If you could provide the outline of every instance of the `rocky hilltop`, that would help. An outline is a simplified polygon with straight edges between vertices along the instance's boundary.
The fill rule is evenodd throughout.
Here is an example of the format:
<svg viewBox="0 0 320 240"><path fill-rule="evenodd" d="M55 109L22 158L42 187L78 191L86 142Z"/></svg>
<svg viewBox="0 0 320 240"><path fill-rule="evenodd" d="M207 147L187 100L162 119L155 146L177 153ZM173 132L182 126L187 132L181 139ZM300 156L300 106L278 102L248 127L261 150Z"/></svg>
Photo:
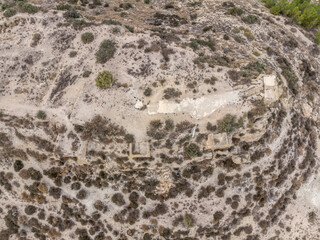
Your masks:
<svg viewBox="0 0 320 240"><path fill-rule="evenodd" d="M0 17L0 210L0 239L79 239L83 240L140 239L247 239L320 239L318 228L320 203L319 146L319 51L315 28L308 28L282 14L275 1L224 1L220 0L184 1L147 0L109 1L99 0L23 1L15 0L2 3Z"/></svg>

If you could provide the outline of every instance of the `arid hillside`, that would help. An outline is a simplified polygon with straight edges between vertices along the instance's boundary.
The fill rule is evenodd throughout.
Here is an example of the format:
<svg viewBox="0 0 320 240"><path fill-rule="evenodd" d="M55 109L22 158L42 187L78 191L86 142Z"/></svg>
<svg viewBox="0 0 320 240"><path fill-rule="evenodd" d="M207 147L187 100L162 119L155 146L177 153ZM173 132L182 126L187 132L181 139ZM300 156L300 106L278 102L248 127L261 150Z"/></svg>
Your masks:
<svg viewBox="0 0 320 240"><path fill-rule="evenodd" d="M319 126L320 122L319 107L319 46L315 43L316 27L307 28L283 14L274 15L275 4L270 12L261 1L240 1L205 0L195 1L136 0L120 1L88 0L27 0L2 2L0 19L0 240L59 239L101 240L210 239L234 240L320 239L318 227L320 220Z"/></svg>

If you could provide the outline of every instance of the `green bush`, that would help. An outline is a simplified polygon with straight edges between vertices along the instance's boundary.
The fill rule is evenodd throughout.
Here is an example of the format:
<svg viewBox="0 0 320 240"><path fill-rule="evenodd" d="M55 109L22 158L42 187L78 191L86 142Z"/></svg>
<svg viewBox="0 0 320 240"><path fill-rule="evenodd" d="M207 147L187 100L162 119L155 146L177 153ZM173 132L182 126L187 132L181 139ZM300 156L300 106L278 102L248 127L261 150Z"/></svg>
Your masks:
<svg viewBox="0 0 320 240"><path fill-rule="evenodd" d="M185 214L184 217L184 221L185 225L189 228L192 228L194 225L194 219L192 215L190 214Z"/></svg>
<svg viewBox="0 0 320 240"><path fill-rule="evenodd" d="M60 4L58 5L57 6L57 10L61 10L64 11L72 9L71 8L71 6L67 4Z"/></svg>
<svg viewBox="0 0 320 240"><path fill-rule="evenodd" d="M209 40L195 39L191 39L191 43L190 41L189 45L193 50L197 50L199 49L199 45L203 46L207 46L208 47L213 51L215 51L215 41L210 39Z"/></svg>
<svg viewBox="0 0 320 240"><path fill-rule="evenodd" d="M146 4L149 4L150 2L150 0L144 0L145 5Z"/></svg>
<svg viewBox="0 0 320 240"><path fill-rule="evenodd" d="M195 157L198 157L202 156L201 150L200 149L198 145L194 143L188 143L184 145L184 153L187 157L191 158Z"/></svg>
<svg viewBox="0 0 320 240"><path fill-rule="evenodd" d="M3 11L9 7L9 4L8 3L4 3L2 4L1 5L1 10Z"/></svg>
<svg viewBox="0 0 320 240"><path fill-rule="evenodd" d="M78 54L77 53L76 51L72 51L69 53L69 57L73 58L74 57Z"/></svg>
<svg viewBox="0 0 320 240"><path fill-rule="evenodd" d="M272 8L275 4L276 6L276 0L265 0L265 7L270 8Z"/></svg>
<svg viewBox="0 0 320 240"><path fill-rule="evenodd" d="M134 32L134 28L128 25L125 25L125 26L132 34Z"/></svg>
<svg viewBox="0 0 320 240"><path fill-rule="evenodd" d="M265 70L265 66L261 63L258 61L254 61L256 62L251 62L249 63L245 66L240 69L242 70L241 72L243 77L251 77L253 78L257 77Z"/></svg>
<svg viewBox="0 0 320 240"><path fill-rule="evenodd" d="M298 23L307 28L311 28L316 25L319 21L320 13L317 13L317 10L313 7L307 7L303 12L298 18Z"/></svg>
<svg viewBox="0 0 320 240"><path fill-rule="evenodd" d="M123 25L121 23L113 19L106 19L108 20L104 20L102 23L102 24L111 25Z"/></svg>
<svg viewBox="0 0 320 240"><path fill-rule="evenodd" d="M315 35L315 43L319 45L320 45L320 31L318 31Z"/></svg>
<svg viewBox="0 0 320 240"><path fill-rule="evenodd" d="M257 16L255 15L249 15L247 16L242 18L242 21L249 24L253 24L259 22L259 20Z"/></svg>
<svg viewBox="0 0 320 240"><path fill-rule="evenodd" d="M119 7L125 9L123 10L127 10L134 7L133 6L131 3L127 2L128 3L121 3L119 6Z"/></svg>
<svg viewBox="0 0 320 240"><path fill-rule="evenodd" d="M92 24L87 22L83 19L73 19L72 22L72 27L76 30L82 30L82 29L91 25Z"/></svg>
<svg viewBox="0 0 320 240"><path fill-rule="evenodd" d="M108 88L115 80L111 73L108 71L102 71L104 72L100 72L97 77L95 81L96 81L96 86L102 89Z"/></svg>
<svg viewBox="0 0 320 240"><path fill-rule="evenodd" d="M69 9L71 10L66 11L63 16L68 19L71 19L69 18L73 19L80 18L80 14L74 9Z"/></svg>
<svg viewBox="0 0 320 240"><path fill-rule="evenodd" d="M225 115L223 119L217 121L217 128L219 132L224 132L229 133L233 132L238 128L242 126L242 120L237 121L237 119L235 115L228 114L226 115Z"/></svg>
<svg viewBox="0 0 320 240"><path fill-rule="evenodd" d="M244 32L244 34L249 41L250 41L254 40L254 34L249 30L251 29L245 29Z"/></svg>
<svg viewBox="0 0 320 240"><path fill-rule="evenodd" d="M18 4L19 10L19 11L24 12L31 14L37 13L39 10L39 8L31 4L24 2L22 2Z"/></svg>
<svg viewBox="0 0 320 240"><path fill-rule="evenodd" d="M180 97L181 93L182 94L179 90L172 88L168 88L164 90L164 98L167 99L177 98Z"/></svg>
<svg viewBox="0 0 320 240"><path fill-rule="evenodd" d="M96 61L103 64L105 63L113 57L116 51L116 46L115 42L114 42L110 40L104 40L100 45L98 50L95 55L96 57Z"/></svg>
<svg viewBox="0 0 320 240"><path fill-rule="evenodd" d="M240 8L235 7L231 8L228 12L228 14L230 14L234 16L242 16L240 15L244 14L244 10L243 10Z"/></svg>
<svg viewBox="0 0 320 240"><path fill-rule="evenodd" d="M44 120L45 120L47 116L45 112L41 110L40 109L37 113L36 117L39 119Z"/></svg>
<svg viewBox="0 0 320 240"><path fill-rule="evenodd" d="M147 87L144 91L144 95L147 96L151 96L152 93L152 89L149 87Z"/></svg>
<svg viewBox="0 0 320 240"><path fill-rule="evenodd" d="M94 39L94 35L90 32L86 32L82 34L81 37L82 42L85 44L91 43Z"/></svg>
<svg viewBox="0 0 320 240"><path fill-rule="evenodd" d="M9 18L13 16L17 13L15 9L9 8L11 9L7 9L4 13L4 16L7 18Z"/></svg>
<svg viewBox="0 0 320 240"><path fill-rule="evenodd" d="M281 11L280 6L276 5L274 6L270 9L270 13L275 14L273 15L278 15Z"/></svg>

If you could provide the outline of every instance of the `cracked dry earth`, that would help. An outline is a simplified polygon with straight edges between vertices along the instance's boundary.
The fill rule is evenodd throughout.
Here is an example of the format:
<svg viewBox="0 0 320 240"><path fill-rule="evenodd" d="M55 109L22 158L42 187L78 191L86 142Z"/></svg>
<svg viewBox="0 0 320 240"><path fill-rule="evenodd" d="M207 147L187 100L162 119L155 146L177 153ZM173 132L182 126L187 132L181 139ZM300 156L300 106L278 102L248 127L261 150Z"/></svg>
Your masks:
<svg viewBox="0 0 320 240"><path fill-rule="evenodd" d="M258 1L159 1L97 1L40 1L28 1L38 7L39 11L33 14L19 12L14 16L6 17L0 12L0 239L90 239L94 240L127 239L231 239L256 240L320 239L319 226L320 221L319 124L319 47L314 45L309 32L279 16L275 17ZM97 53L103 40L111 40L115 45L115 53L103 63L97 61ZM114 83L106 89L99 89L94 79L105 69L115 77ZM83 43L82 36L87 31L95 36L90 43ZM243 8L243 16L232 15L230 9ZM247 22L245 16L255 16L255 22ZM70 8L76 9L80 16L69 13ZM70 7L61 8L64 3Z"/></svg>

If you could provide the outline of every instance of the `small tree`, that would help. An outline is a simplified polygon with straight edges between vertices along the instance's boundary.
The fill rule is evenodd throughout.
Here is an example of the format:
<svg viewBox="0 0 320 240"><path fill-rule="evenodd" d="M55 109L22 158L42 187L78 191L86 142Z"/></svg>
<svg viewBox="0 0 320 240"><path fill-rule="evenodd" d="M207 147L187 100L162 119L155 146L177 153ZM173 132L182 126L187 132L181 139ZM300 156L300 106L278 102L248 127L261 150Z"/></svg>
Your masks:
<svg viewBox="0 0 320 240"><path fill-rule="evenodd" d="M97 87L98 87L102 89L108 88L115 80L111 73L108 71L104 71L99 73L96 79L96 83Z"/></svg>

